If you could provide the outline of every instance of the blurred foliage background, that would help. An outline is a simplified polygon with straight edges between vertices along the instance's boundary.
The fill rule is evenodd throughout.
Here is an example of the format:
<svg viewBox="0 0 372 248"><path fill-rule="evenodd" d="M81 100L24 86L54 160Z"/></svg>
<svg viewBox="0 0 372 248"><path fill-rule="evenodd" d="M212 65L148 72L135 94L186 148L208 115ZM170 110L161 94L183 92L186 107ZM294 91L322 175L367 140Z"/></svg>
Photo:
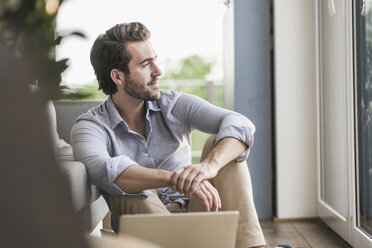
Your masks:
<svg viewBox="0 0 372 248"><path fill-rule="evenodd" d="M56 62L55 55L55 48L65 37L74 35L84 38L84 34L77 31L72 31L61 34L56 33L55 28L55 21L60 6L65 0L0 0L0 32L1 40L13 54L20 65L26 65L19 69L19 73L25 74L29 80L25 85L36 85L40 86L41 91L45 93L46 98L59 99L64 97L65 92L70 92L66 86L61 86L61 74L68 66L68 59L63 59ZM3 61L1 66L6 66L5 61Z"/></svg>
<svg viewBox="0 0 372 248"><path fill-rule="evenodd" d="M165 75L161 76L163 80L175 80L179 79L183 80L190 79L199 79L203 80L207 78L205 77L211 72L212 68L215 63L214 61L210 62L205 59L204 58L197 55L194 55L187 57L182 60L179 68L168 71Z"/></svg>

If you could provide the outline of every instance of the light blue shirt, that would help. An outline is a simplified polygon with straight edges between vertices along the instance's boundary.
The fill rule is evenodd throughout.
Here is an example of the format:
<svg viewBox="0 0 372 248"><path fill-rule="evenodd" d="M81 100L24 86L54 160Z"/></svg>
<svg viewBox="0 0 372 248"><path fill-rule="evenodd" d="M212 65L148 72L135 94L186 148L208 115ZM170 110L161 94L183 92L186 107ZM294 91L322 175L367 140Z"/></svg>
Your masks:
<svg viewBox="0 0 372 248"><path fill-rule="evenodd" d="M193 95L171 91L161 91L161 97L158 101L146 101L146 138L130 129L118 112L110 96L106 101L79 117L71 130L71 141L75 159L85 164L90 181L108 194L118 195L127 194L114 183L115 179L127 168L133 165L140 165L146 167L174 171L184 166L191 164L191 132L195 129L212 134L217 134L216 142L226 137L233 137L247 144L247 150L235 160L240 161L246 160L253 143L253 134L256 128L251 121L238 113L217 107ZM157 189L159 197L169 210L171 202L179 202L185 208L188 198L168 188ZM147 196L146 191L137 194Z"/></svg>

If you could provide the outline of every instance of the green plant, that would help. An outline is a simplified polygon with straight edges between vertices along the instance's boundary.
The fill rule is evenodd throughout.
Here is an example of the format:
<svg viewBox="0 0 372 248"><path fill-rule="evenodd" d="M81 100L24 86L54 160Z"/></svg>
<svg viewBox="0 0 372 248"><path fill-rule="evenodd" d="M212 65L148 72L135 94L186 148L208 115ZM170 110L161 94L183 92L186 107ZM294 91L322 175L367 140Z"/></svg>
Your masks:
<svg viewBox="0 0 372 248"><path fill-rule="evenodd" d="M68 100L90 100L101 99L105 99L108 97L100 90L98 90L98 82L97 85L85 85L80 87L74 88L73 88L71 92L69 88L63 96L63 99Z"/></svg>
<svg viewBox="0 0 372 248"><path fill-rule="evenodd" d="M166 73L166 74L161 78L165 80L170 79L205 79L205 76L209 74L214 64L214 62L209 62L207 61L203 58L197 55L193 55L185 58L182 60L180 68L177 70Z"/></svg>
<svg viewBox="0 0 372 248"><path fill-rule="evenodd" d="M1 39L15 55L20 65L27 65L26 68L19 68L19 72L26 74L30 81L26 84L34 84L38 85L48 98L59 99L63 93L63 87L60 86L61 78L61 74L68 66L68 59L63 59L56 62L55 55L55 48L66 36L75 35L85 37L81 32L72 32L64 35L55 33L55 20L60 6L64 0L12 0L8 1L2 0L0 3L0 33Z"/></svg>

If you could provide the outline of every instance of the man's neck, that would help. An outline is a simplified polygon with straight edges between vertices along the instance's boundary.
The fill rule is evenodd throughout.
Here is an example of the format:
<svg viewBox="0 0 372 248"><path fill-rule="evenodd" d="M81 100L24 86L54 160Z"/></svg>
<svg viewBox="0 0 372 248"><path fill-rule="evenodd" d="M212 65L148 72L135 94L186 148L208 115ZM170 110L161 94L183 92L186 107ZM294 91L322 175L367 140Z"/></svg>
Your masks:
<svg viewBox="0 0 372 248"><path fill-rule="evenodd" d="M136 125L144 123L146 110L145 103L145 101L138 99L133 98L129 96L124 96L121 94L113 94L112 97L113 102L120 115L123 119L128 125L130 127L136 126Z"/></svg>

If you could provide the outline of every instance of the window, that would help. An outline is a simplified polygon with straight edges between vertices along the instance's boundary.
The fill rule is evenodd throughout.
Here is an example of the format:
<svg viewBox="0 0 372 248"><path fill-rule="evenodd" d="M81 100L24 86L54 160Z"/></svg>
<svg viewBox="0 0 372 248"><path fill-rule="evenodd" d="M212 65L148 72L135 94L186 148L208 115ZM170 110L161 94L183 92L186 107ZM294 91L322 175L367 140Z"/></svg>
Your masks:
<svg viewBox="0 0 372 248"><path fill-rule="evenodd" d="M357 51L356 56L356 70L357 78L356 87L357 135L357 176L358 196L359 200L357 206L357 226L362 230L372 237L372 4L371 0L366 1L358 0L356 7L356 47Z"/></svg>

